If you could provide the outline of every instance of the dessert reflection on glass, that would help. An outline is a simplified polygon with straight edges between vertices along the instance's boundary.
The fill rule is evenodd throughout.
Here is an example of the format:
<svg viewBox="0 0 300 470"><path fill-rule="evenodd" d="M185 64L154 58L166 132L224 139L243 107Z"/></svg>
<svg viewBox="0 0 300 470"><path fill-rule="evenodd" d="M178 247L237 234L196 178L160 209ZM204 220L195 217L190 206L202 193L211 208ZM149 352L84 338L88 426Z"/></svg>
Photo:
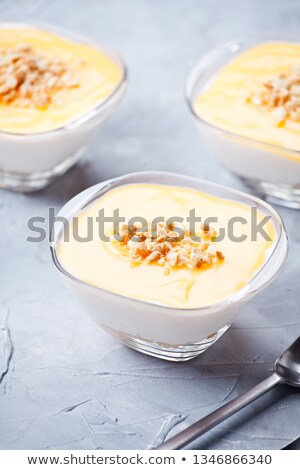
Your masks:
<svg viewBox="0 0 300 470"><path fill-rule="evenodd" d="M228 169L242 178L261 194L276 202L293 207L300 207L300 44L286 41L271 40L259 43L243 42L226 45L216 50L201 60L196 66L189 77L187 91L190 106L197 119L202 137L215 149L217 157Z"/></svg>
<svg viewBox="0 0 300 470"><path fill-rule="evenodd" d="M67 218L69 222L62 227L53 226L52 235L52 253L55 264L96 322L126 345L145 353L172 360L187 360L203 352L221 336L231 324L239 306L260 290L274 278L284 261L287 249L286 237L279 217L271 207L256 199L217 185L192 178L160 172L144 172L118 178L95 186L78 195L65 206L58 215ZM255 228L263 224L264 232L255 235ZM116 225L116 209L121 218Z"/></svg>
<svg viewBox="0 0 300 470"><path fill-rule="evenodd" d="M63 31L41 28L25 24L1 23L0 29L0 186L24 191L42 188L57 175L63 173L79 159L91 137L100 124L113 110L123 96L126 89L126 81L124 67L120 60L111 53L86 40Z"/></svg>

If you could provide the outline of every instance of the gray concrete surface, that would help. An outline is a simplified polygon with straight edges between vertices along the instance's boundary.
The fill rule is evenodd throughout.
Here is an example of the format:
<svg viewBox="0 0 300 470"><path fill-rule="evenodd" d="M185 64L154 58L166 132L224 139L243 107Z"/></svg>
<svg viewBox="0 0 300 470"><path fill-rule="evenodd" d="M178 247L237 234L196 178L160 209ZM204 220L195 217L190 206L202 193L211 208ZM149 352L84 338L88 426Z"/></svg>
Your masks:
<svg viewBox="0 0 300 470"><path fill-rule="evenodd" d="M0 19L35 19L79 31L119 51L128 65L130 85L126 100L104 126L101 134L82 162L61 179L45 190L29 195L17 194L2 190L0 194L0 296L0 449L118 449L149 448L211 411L225 401L248 389L270 373L274 359L300 332L300 300L299 277L300 255L299 212L280 208L290 237L290 255L284 270L274 283L245 307L235 324L212 349L191 363L173 364L153 359L124 348L96 327L66 291L52 263L47 244L26 243L28 218L34 215L46 216L48 206L59 208L76 193L99 181L128 172L149 169L162 169L202 177L240 188L242 184L218 166L212 155L203 147L183 97L183 89L187 73L194 61L213 46L242 35L269 29L299 32L300 6L299 1L264 0L213 0L157 1L135 0L1 0ZM300 435L300 391L281 386L194 444L196 448L223 449L277 449Z"/></svg>

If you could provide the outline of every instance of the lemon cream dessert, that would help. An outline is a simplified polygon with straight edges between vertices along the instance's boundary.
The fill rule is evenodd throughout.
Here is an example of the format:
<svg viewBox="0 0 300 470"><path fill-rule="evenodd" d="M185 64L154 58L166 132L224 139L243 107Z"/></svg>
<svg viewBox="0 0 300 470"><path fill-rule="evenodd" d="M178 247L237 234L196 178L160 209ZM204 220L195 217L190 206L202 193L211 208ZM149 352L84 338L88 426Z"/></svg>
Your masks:
<svg viewBox="0 0 300 470"><path fill-rule="evenodd" d="M4 27L0 27L0 131L19 134L26 134L50 131L64 126L90 111L112 94L121 81L123 72L118 64L102 51L86 43L75 42L48 31L31 27Z"/></svg>
<svg viewBox="0 0 300 470"><path fill-rule="evenodd" d="M259 194L276 203L296 208L300 206L300 44L276 40L252 44L247 41L228 44L216 49L201 60L190 74L187 89L190 105L197 122L202 139L212 149L214 154L227 169L241 178Z"/></svg>
<svg viewBox="0 0 300 470"><path fill-rule="evenodd" d="M113 112L124 96L127 88L126 72L124 64L114 53L91 41L64 30L39 29L29 24L17 23L0 23L0 187L26 192L43 188L78 162L104 121Z"/></svg>
<svg viewBox="0 0 300 470"><path fill-rule="evenodd" d="M209 123L228 131L259 141L289 149L300 150L300 44L283 42L273 42L256 45L239 54L215 75L195 101L195 111L201 118Z"/></svg>
<svg viewBox="0 0 300 470"><path fill-rule="evenodd" d="M275 241L274 227L271 220L263 220L264 214L256 210L256 225L264 225L264 231L255 235L252 207L246 204L213 196L192 188L149 183L125 184L110 190L97 199L70 221L68 229L61 238L57 247L57 258L64 270L85 283L129 298L177 309L193 309L217 304L227 299L244 287L255 275L265 263L268 251L272 249ZM116 213L120 219L116 222Z"/></svg>

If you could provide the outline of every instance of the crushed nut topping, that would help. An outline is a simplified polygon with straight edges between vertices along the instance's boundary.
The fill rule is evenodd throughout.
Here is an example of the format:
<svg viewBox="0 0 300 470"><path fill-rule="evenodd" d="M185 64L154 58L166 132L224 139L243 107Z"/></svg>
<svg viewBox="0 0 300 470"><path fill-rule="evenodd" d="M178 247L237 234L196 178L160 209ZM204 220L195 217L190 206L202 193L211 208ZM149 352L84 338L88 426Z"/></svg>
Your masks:
<svg viewBox="0 0 300 470"><path fill-rule="evenodd" d="M122 240L115 242L118 248L135 263L157 263L162 266L165 266L167 275L175 267L186 267L190 269L200 268L206 265L208 266L225 259L222 252L218 251L212 240L218 235L215 230L206 224L202 225L200 241L194 238L191 233L185 230L183 225L176 222L176 227L172 224L168 226L162 222L158 222L155 230L141 231L141 227L135 225L131 227L123 225L118 234ZM149 227L154 226L150 223Z"/></svg>
<svg viewBox="0 0 300 470"><path fill-rule="evenodd" d="M0 48L0 102L7 104L13 103L15 106L27 107L31 104L39 108L43 108L56 101L55 93L63 89L68 89L80 86L78 81L72 74L67 62L60 59L54 59L37 52L28 44L21 44L17 46L6 50Z"/></svg>
<svg viewBox="0 0 300 470"><path fill-rule="evenodd" d="M300 121L300 67L291 68L291 73L280 74L263 83L262 88L259 93L253 95L249 100L256 106L268 109L271 113L277 126L283 124L287 118L296 121Z"/></svg>

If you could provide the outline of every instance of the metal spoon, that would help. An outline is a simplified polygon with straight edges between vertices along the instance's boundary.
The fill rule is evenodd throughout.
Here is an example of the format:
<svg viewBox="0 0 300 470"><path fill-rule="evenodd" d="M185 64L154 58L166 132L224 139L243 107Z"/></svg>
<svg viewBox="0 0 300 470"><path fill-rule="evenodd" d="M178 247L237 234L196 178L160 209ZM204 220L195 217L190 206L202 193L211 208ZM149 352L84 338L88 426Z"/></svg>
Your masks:
<svg viewBox="0 0 300 470"><path fill-rule="evenodd" d="M276 361L274 365L274 372L271 376L252 388L251 390L230 401L218 409L168 440L156 448L158 450L174 450L182 448L211 429L215 426L264 394L278 384L283 383L294 386L300 386L300 336Z"/></svg>

